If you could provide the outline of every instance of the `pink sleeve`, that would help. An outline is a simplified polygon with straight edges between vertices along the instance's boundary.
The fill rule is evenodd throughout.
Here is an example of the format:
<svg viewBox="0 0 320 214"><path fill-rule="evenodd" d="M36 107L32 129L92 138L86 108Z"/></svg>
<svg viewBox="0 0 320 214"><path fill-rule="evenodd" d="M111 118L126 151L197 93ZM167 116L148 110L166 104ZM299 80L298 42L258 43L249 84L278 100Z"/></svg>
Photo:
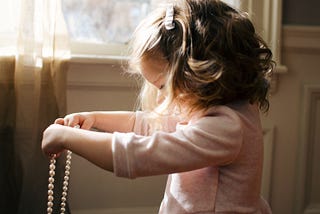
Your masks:
<svg viewBox="0 0 320 214"><path fill-rule="evenodd" d="M212 165L223 165L232 162L237 156L240 150L242 142L242 131L240 119L232 110L228 111L224 109L221 113L217 112L214 116L208 116L201 118L195 123L191 125L177 125L176 131L170 133L158 131L149 136L144 136L133 133L122 133L114 132L112 146L113 151L114 171L117 176L133 178L137 177L188 171L197 169Z"/></svg>

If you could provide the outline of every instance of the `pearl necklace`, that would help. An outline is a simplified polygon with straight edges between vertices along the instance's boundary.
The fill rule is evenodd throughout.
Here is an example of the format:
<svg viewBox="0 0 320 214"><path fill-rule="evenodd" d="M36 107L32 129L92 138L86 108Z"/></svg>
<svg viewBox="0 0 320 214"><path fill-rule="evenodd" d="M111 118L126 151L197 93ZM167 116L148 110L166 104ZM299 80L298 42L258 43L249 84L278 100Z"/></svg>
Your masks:
<svg viewBox="0 0 320 214"><path fill-rule="evenodd" d="M60 208L60 213L63 214L65 213L66 209L67 194L68 188L71 165L71 156L72 152L68 150L67 153L66 159L65 172L63 184ZM53 212L53 202L54 198L53 195L54 183L55 167L56 159L56 155L55 155L50 159L49 172L49 177L48 182L49 180L48 189L48 197L47 210L47 214L52 214Z"/></svg>
<svg viewBox="0 0 320 214"><path fill-rule="evenodd" d="M71 156L72 152L68 149L67 152L65 170L62 192L60 208L60 214L64 214L66 210L67 193L68 189L69 180L71 165ZM56 160L56 155L53 155L50 160L49 171L49 177L48 182L49 180L48 189L48 195L47 210L47 214L52 214L53 212L53 204L54 196L53 198L54 191L53 193L54 185L55 166ZM79 127L81 126L77 125L73 128L81 128Z"/></svg>

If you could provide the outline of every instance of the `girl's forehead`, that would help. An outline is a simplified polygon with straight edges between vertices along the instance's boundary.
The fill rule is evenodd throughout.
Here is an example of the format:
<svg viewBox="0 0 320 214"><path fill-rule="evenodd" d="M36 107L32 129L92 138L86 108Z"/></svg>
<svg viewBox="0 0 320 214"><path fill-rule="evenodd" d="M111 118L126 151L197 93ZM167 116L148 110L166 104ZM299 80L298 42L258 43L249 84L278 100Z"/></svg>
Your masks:
<svg viewBox="0 0 320 214"><path fill-rule="evenodd" d="M157 73L159 73L166 72L166 71L168 67L168 61L163 58L160 56L152 56L154 57L149 57L143 58L140 62L142 70L147 70L154 71Z"/></svg>

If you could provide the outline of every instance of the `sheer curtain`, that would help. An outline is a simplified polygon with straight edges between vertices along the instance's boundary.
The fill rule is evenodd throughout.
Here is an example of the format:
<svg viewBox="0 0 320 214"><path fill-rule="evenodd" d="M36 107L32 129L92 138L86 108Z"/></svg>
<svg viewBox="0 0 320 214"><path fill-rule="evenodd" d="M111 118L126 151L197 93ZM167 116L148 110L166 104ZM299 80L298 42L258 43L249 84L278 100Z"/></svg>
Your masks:
<svg viewBox="0 0 320 214"><path fill-rule="evenodd" d="M61 10L61 2L57 0L0 0L1 12L0 43L0 141L0 210L5 213L46 213L47 204L48 160L41 152L41 140L43 130L59 116L64 115L66 103L65 99L66 75L68 68L68 60L70 55L66 30ZM61 191L64 161L63 157L58 160L55 179L55 213L57 213Z"/></svg>

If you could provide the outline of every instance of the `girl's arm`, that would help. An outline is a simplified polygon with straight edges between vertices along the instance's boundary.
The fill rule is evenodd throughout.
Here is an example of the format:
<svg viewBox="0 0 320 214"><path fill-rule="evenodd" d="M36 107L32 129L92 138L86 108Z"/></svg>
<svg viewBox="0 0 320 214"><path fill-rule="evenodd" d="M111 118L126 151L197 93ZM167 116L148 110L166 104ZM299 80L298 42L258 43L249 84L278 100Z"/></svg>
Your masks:
<svg viewBox="0 0 320 214"><path fill-rule="evenodd" d="M70 114L63 118L59 118L54 122L57 124L73 127L76 125L80 125L81 129L85 129L88 130L92 128L95 128L102 131L108 132L112 132L116 131L121 132L130 132L132 131L135 119L135 113L128 111L94 111L92 112L83 112Z"/></svg>
<svg viewBox="0 0 320 214"><path fill-rule="evenodd" d="M125 111L96 111L94 112L83 112L70 114L63 118L58 118L53 125L49 126L43 133L42 146L42 150L47 156L58 155L66 149L70 150L86 159L96 165L108 171L113 171L112 142L112 134L106 132L132 132L135 121L135 112ZM100 132L88 131L92 128L95 128L105 132ZM81 129L72 128L77 125L80 125Z"/></svg>
<svg viewBox="0 0 320 214"><path fill-rule="evenodd" d="M80 129L77 129L57 124L53 124L46 129L43 135L42 145L42 149L44 153L48 156L55 154L59 154L66 149L67 149L81 156L96 165L104 169L109 171L113 171L112 143L112 134L108 133L97 132Z"/></svg>

